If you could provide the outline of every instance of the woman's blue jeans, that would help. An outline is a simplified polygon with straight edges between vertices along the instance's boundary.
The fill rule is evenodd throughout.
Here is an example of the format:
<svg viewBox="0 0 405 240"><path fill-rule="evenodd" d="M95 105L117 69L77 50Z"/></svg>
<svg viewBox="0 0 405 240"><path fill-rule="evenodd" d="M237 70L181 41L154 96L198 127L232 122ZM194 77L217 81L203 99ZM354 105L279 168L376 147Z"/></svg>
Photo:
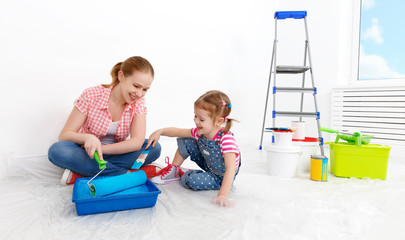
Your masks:
<svg viewBox="0 0 405 240"><path fill-rule="evenodd" d="M48 154L49 160L55 165L62 168L69 169L78 174L84 176L93 176L100 171L99 166L96 160L90 158L85 150L79 145L75 143L67 141L62 141L54 143L49 149ZM147 143L146 139L141 149L141 150L124 154L117 154L111 155L107 154L103 154L104 160L108 162L104 171L100 173L100 176L111 176L125 174L132 166L137 159L141 152L145 150ZM151 146L148 149L149 153L143 165L147 165L159 158L161 151L161 147L159 143L156 143L155 147Z"/></svg>

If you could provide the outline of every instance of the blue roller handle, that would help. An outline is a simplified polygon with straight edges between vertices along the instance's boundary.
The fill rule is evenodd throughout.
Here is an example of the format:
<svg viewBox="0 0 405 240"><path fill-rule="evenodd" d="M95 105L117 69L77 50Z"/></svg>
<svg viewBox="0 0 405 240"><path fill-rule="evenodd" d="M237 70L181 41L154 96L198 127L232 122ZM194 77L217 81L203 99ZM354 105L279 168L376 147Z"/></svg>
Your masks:
<svg viewBox="0 0 405 240"><path fill-rule="evenodd" d="M292 18L297 19L301 19L307 16L307 11L278 11L276 12L275 13L274 18L276 18L280 20L283 19Z"/></svg>

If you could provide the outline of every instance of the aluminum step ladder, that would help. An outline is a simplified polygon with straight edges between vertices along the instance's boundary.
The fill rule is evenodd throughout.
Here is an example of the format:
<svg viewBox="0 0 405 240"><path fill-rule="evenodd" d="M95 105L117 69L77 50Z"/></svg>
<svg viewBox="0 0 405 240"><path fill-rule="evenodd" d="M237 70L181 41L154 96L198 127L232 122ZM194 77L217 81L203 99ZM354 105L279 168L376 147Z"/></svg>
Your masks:
<svg viewBox="0 0 405 240"><path fill-rule="evenodd" d="M265 125L266 121L267 107L271 83L272 73L274 78L273 85L273 99L272 122L272 128L276 127L276 117L298 117L301 122L303 117L314 118L316 119L318 128L318 137L321 154L324 155L323 138L319 129L320 125L320 114L318 110L317 99L316 100L317 90L315 83L313 73L310 50L307 22L307 11L279 11L274 14L275 24L275 38L273 44L273 48L267 92L264 113L263 123L261 131L261 136L259 149L262 150L263 136L266 131ZM300 19L304 20L306 39L305 44L304 61L302 66L276 65L277 49L277 21L287 19L287 18ZM300 112L286 111L282 111L276 110L276 94L282 92L292 92L301 93ZM277 87L277 74L302 74L302 83L301 87ZM314 98L315 112L303 112L304 93L312 93ZM305 74L308 70L311 76L312 87L305 87ZM274 144L274 134L272 137L272 141ZM307 58L308 60L309 66L307 66Z"/></svg>

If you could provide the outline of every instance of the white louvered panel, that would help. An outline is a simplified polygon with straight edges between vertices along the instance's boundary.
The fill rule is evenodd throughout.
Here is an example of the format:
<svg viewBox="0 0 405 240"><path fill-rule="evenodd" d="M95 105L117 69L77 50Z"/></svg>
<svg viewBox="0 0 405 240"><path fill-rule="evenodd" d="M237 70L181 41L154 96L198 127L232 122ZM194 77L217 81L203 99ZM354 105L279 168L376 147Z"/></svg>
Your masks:
<svg viewBox="0 0 405 240"><path fill-rule="evenodd" d="M375 123L365 122L343 122L342 120L336 119L332 121L332 122L334 126L341 126L345 125L347 127L350 123L350 126L362 128L385 129L384 130L388 129L397 130L403 130L403 127L402 127L398 125L386 124L382 124L380 123L378 128L376 128L376 124ZM336 130L340 129L341 131L341 128L336 129Z"/></svg>
<svg viewBox="0 0 405 240"><path fill-rule="evenodd" d="M395 117L378 117L362 116L358 116L352 117L344 115L337 118L344 122L355 122L353 123L359 122L363 122L379 124L400 124L404 126L405 126L405 118Z"/></svg>
<svg viewBox="0 0 405 240"><path fill-rule="evenodd" d="M405 101L405 97L401 96L390 96L378 97L372 96L374 97L368 96L357 96L359 97L351 96L346 96L344 99L345 102L366 102L375 103L383 101L386 102L403 102Z"/></svg>
<svg viewBox="0 0 405 240"><path fill-rule="evenodd" d="M386 113L384 112L391 113L405 113L405 108L397 107L380 107L378 110L379 113ZM367 108L359 109L358 107L344 106L345 112L369 112L374 113L376 112L374 108L372 109ZM343 111L343 102L341 106L335 105L334 110L339 111Z"/></svg>
<svg viewBox="0 0 405 240"><path fill-rule="evenodd" d="M391 114L393 119L394 118L403 119L402 115L405 113L390 112L392 113L386 112L376 112L375 110L373 111L350 111L344 110L346 111L342 114L344 115L336 115L339 116L351 118L360 117L380 118L386 118L387 114Z"/></svg>
<svg viewBox="0 0 405 240"><path fill-rule="evenodd" d="M331 128L341 131L358 132L359 130L362 134L375 135L371 143L390 145L405 146L405 87L386 87L381 89L373 88L343 88L333 89L332 94L332 124Z"/></svg>
<svg viewBox="0 0 405 240"><path fill-rule="evenodd" d="M398 90L399 89L392 90L394 89L388 90L390 89L381 89L384 91L378 90L372 90L369 88L366 88L357 90L351 89L346 89L351 91L350 92L348 91L341 94L347 96L352 96L356 97L361 96L377 96L382 97L386 96L390 97L395 96L400 96L405 97L404 91L400 89Z"/></svg>
<svg viewBox="0 0 405 240"><path fill-rule="evenodd" d="M404 102L382 102L385 100L383 99L382 98L380 102L374 101L376 102L359 102L361 101L355 102L343 102L344 105L342 106L354 107L358 107L356 108L367 110L365 109L376 108L378 111L378 108L383 108L387 107L396 108L403 108L404 106ZM345 98L343 97L342 97L343 99Z"/></svg>

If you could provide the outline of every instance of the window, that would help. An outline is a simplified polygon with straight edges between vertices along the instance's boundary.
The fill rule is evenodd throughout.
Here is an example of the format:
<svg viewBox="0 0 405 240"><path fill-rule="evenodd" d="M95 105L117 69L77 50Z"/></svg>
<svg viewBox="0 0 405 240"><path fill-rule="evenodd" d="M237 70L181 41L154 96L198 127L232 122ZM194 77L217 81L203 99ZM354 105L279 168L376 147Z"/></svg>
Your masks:
<svg viewBox="0 0 405 240"><path fill-rule="evenodd" d="M362 0L361 5L360 32L358 63L358 80L378 80L401 79L405 82L405 31L403 30L405 26L405 1L401 0Z"/></svg>

